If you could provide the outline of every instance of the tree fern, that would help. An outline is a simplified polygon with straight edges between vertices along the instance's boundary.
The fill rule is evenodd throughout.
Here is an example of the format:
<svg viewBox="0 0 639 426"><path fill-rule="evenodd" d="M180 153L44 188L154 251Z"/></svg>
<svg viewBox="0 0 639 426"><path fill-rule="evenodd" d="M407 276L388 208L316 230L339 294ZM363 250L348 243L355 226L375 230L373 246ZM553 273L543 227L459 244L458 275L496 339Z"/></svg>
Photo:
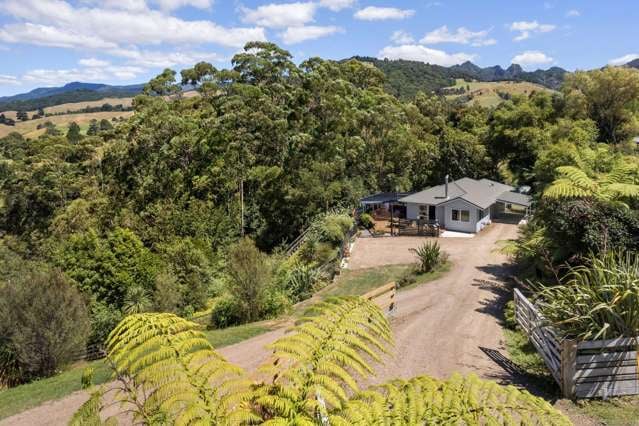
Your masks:
<svg viewBox="0 0 639 426"><path fill-rule="evenodd" d="M123 410L131 414L135 424L204 424L326 425L501 424L569 424L565 418L544 401L511 387L503 388L494 383L482 381L473 376L442 381L422 376L404 382L399 380L364 391L359 390L359 380L373 373L372 363L377 361L392 341L389 324L379 309L372 302L359 298L351 297L328 300L317 305L293 327L290 333L272 344L273 356L259 369L259 377L250 385L240 369L228 363L213 350L195 324L170 314L136 314L125 318L111 334L107 343L109 360L120 385L116 401L124 403ZM101 425L102 398L106 389L99 388L72 418L71 425ZM107 423L117 423L113 417Z"/></svg>
<svg viewBox="0 0 639 426"><path fill-rule="evenodd" d="M342 410L331 415L330 420L332 426L349 425L414 425L418 424L441 425L477 425L482 424L505 425L570 425L570 421L543 400L511 386L503 387L493 382L480 380L474 374L467 377L455 375L445 382L424 376L407 380L396 380L376 388L357 394Z"/></svg>
<svg viewBox="0 0 639 426"><path fill-rule="evenodd" d="M242 377L242 370L226 361L215 352L197 325L171 314L137 314L128 316L112 331L107 342L108 358L112 362L116 377L121 383L121 388L116 398L124 404L135 408L131 409L135 422L150 423L152 419L163 418L175 424L189 424L213 418L217 424L234 424L241 420L249 420L253 418L246 403L250 396L248 384Z"/></svg>
<svg viewBox="0 0 639 426"><path fill-rule="evenodd" d="M266 416L273 419L294 417L311 421L327 408L340 408L349 399L349 393L358 391L357 377L365 377L373 373L370 361L380 361L379 353L386 351L385 346L392 340L388 323L382 313L372 302L355 297L329 300L315 305L309 315L302 318L292 334L284 337L271 345L274 350L273 360L261 367L261 372L268 377L258 392L256 402L264 408Z"/></svg>
<svg viewBox="0 0 639 426"><path fill-rule="evenodd" d="M600 176L597 179L589 177L585 172L577 167L571 166L565 166L557 168L557 172L559 176L544 192L544 197L553 198L594 198L611 201L635 200L639 200L639 186L635 182L637 179L637 170L634 166L628 165L619 165L606 175Z"/></svg>

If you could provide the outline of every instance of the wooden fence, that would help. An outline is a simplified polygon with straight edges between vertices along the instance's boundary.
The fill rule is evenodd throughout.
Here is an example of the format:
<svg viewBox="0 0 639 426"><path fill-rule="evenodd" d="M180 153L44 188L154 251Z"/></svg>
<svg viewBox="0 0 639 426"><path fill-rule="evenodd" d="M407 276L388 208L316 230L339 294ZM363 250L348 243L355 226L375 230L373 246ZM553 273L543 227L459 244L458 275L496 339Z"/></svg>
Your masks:
<svg viewBox="0 0 639 426"><path fill-rule="evenodd" d="M378 305L382 310L387 315L395 311L396 305L395 306L396 287L397 287L395 282L391 282L381 287L375 289L363 295L362 297L371 301Z"/></svg>
<svg viewBox="0 0 639 426"><path fill-rule="evenodd" d="M515 289L515 313L517 321L539 353L567 398L604 398L618 396L639 394L639 358L637 358L639 338L622 338L607 340L579 341L560 338L555 330L548 325L539 311L519 290Z"/></svg>

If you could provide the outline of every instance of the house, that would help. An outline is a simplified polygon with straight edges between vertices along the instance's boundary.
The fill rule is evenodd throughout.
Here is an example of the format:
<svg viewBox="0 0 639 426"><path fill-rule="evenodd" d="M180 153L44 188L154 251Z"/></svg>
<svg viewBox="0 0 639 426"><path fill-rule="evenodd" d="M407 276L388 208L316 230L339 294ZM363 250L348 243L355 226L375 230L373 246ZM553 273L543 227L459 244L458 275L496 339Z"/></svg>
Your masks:
<svg viewBox="0 0 639 426"><path fill-rule="evenodd" d="M472 233L479 232L495 218L517 206L521 212L528 212L531 205L531 197L523 193L516 191L514 187L487 179L476 180L469 178L463 178L449 183L447 175L445 183L401 198L397 201L406 206L406 218L414 220L421 219L436 223L448 230Z"/></svg>
<svg viewBox="0 0 639 426"><path fill-rule="evenodd" d="M364 211L376 213L382 216L390 216L391 205L393 208L393 214L398 217L405 217L406 211L406 207L397 203L399 199L413 194L413 192L381 192L363 198L360 200L360 204ZM386 214L380 214L384 212Z"/></svg>

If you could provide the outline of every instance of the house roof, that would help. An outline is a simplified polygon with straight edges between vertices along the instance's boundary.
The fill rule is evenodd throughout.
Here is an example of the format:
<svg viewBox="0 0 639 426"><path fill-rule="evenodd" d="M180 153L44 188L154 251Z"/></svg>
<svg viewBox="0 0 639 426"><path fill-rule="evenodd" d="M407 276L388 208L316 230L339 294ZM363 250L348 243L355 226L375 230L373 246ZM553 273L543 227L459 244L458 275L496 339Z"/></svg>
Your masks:
<svg viewBox="0 0 639 426"><path fill-rule="evenodd" d="M498 197L497 201L513 204L519 205L525 207L531 207L532 198L530 196L517 192L509 191L505 192Z"/></svg>
<svg viewBox="0 0 639 426"><path fill-rule="evenodd" d="M414 193L410 192L381 192L363 198L359 201L363 204L377 204L391 202L397 202L400 198L408 196Z"/></svg>
<svg viewBox="0 0 639 426"><path fill-rule="evenodd" d="M510 194L515 194L518 196L513 198L519 201L504 201L528 206L524 202L530 203L530 197L523 194L515 193L512 186L507 185L487 179L476 180L469 178L463 178L455 181L449 182L448 187L448 197L445 196L445 185L439 185L416 193L399 199L400 202L422 204L437 205L445 203L455 199L462 199L480 208L484 209L489 207L497 201L502 201L502 196L509 200Z"/></svg>

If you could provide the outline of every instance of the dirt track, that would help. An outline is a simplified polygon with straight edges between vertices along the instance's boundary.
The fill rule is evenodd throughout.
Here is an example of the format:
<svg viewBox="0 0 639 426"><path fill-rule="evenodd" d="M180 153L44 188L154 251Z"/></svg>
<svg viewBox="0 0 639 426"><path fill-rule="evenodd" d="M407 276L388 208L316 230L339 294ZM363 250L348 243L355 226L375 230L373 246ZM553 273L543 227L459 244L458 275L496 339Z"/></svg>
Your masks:
<svg viewBox="0 0 639 426"><path fill-rule="evenodd" d="M400 292L397 297L397 310L391 322L395 338L394 352L378 370L374 383L397 377L406 378L422 374L445 378L455 372L473 372L485 378L510 381L510 376L503 362L505 351L501 344L502 332L498 319L505 294L502 280L508 273L506 258L494 251L496 241L516 237L516 226L504 224L494 224L475 237L468 239L440 238L439 243L450 256L453 266L452 271L436 281ZM417 246L426 239L417 237L387 237L383 238L361 238L356 243L349 266L354 269L390 264L413 263L414 256L408 249ZM78 392L61 400L51 402L0 422L0 425L63 425L86 397L85 392ZM228 359L252 370L269 355L264 346L284 334L284 329L279 329L225 348L220 351Z"/></svg>

